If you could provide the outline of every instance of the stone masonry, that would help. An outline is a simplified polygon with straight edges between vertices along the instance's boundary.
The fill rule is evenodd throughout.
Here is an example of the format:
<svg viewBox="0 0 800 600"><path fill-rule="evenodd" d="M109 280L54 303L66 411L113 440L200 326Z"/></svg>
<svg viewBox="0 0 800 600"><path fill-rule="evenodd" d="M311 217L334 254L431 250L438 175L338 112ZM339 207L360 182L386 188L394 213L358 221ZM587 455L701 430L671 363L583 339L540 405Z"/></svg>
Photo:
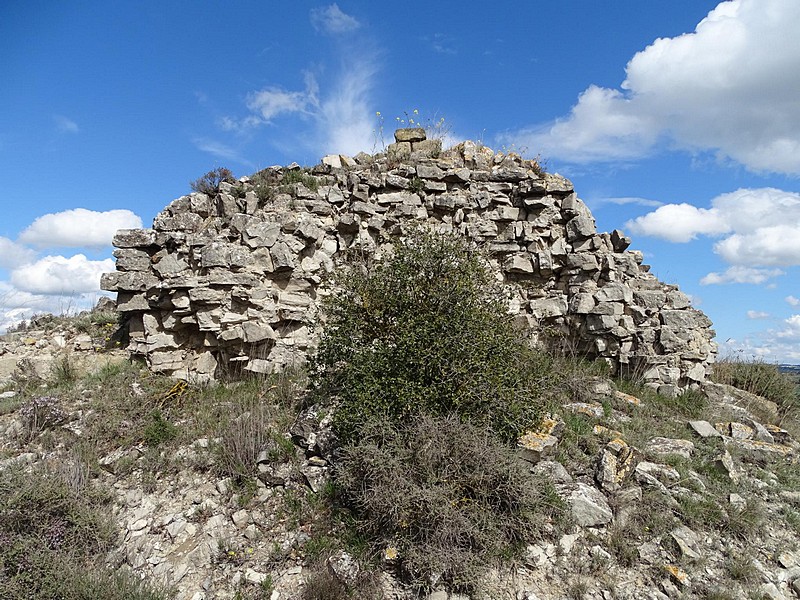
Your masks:
<svg viewBox="0 0 800 600"><path fill-rule="evenodd" d="M321 333L320 300L327 292L327 276L348 256L378 257L410 228L422 226L462 235L488 252L494 270L509 292L509 309L539 342L557 342L588 357L606 359L614 373L634 373L664 393L674 393L703 381L716 352L710 320L675 286L661 283L643 263L642 252L627 250L630 240L621 232L597 233L593 216L564 177L542 172L537 163L512 153L502 154L468 140L442 152L440 140L427 140L423 129L397 130L396 141L382 155L330 156L309 170L296 165L269 168L235 182L223 182L214 196L196 192L175 200L156 217L152 229L120 230L114 240L117 272L104 274L101 287L118 293L117 308L127 319L130 352L145 357L152 370L199 381L241 372L270 373L304 360Z"/></svg>

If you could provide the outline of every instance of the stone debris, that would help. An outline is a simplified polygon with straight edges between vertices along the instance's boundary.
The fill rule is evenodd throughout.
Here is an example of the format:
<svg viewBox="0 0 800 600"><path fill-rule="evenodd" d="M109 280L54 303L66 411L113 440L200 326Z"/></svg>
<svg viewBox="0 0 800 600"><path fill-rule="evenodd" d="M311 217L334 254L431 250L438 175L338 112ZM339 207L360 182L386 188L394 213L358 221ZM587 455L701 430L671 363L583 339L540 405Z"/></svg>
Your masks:
<svg viewBox="0 0 800 600"><path fill-rule="evenodd" d="M716 428L707 421L699 420L689 421L688 426L698 435L703 438L716 437L720 437L725 434L719 432Z"/></svg>
<svg viewBox="0 0 800 600"><path fill-rule="evenodd" d="M595 480L602 490L606 492L613 492L619 489L632 474L637 465L640 454L638 450L628 445L624 440L617 438L607 443L605 448L599 452L595 474Z"/></svg>
<svg viewBox="0 0 800 600"><path fill-rule="evenodd" d="M596 488L579 482L575 488L567 495L566 500L569 505L574 519L579 526L591 527L608 524L612 521L613 513L608 503L604 494Z"/></svg>
<svg viewBox="0 0 800 600"><path fill-rule="evenodd" d="M652 454L660 456L671 455L671 454L680 456L689 459L694 451L694 444L689 440L659 437L655 437L650 440L645 449L646 452Z"/></svg>

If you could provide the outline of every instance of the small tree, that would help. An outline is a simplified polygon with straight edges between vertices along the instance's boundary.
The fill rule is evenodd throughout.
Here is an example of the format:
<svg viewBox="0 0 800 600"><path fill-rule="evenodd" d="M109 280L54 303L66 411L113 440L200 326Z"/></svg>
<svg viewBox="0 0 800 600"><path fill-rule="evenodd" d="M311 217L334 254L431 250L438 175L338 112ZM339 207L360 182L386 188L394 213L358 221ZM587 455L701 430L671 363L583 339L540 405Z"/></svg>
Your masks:
<svg viewBox="0 0 800 600"><path fill-rule="evenodd" d="M393 256L369 268L351 267L339 283L341 289L330 298L326 307L328 323L313 365L312 384L316 396L337 396L341 401L333 423L338 436L344 443L354 439L365 425L380 417L400 426L419 414L442 415L455 414L478 425L489 427L505 439L512 439L523 429L533 424L539 411L538 390L549 360L530 348L514 328L481 252L471 249L461 237L417 231L396 246Z"/></svg>
<svg viewBox="0 0 800 600"><path fill-rule="evenodd" d="M219 184L225 181L232 182L235 180L233 173L228 168L220 167L207 173L197 180L190 182L191 190L213 196L219 191Z"/></svg>

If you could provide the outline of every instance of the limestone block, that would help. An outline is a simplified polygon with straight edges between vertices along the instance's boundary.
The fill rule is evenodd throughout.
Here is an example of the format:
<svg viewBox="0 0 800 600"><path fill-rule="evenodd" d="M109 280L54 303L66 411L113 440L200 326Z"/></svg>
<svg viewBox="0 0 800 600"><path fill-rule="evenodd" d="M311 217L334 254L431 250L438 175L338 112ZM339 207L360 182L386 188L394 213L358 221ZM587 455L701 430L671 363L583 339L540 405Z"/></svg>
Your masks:
<svg viewBox="0 0 800 600"><path fill-rule="evenodd" d="M588 312L595 315L606 315L621 316L624 309L624 304L620 302L599 302L592 308Z"/></svg>
<svg viewBox="0 0 800 600"><path fill-rule="evenodd" d="M149 273L133 271L129 272L124 272L102 273L100 285L102 290L111 291L142 292L157 286L159 282L158 278Z"/></svg>
<svg viewBox="0 0 800 600"><path fill-rule="evenodd" d="M612 247L614 252L620 253L625 251L629 247L631 243L631 239L627 236L625 236L623 232L619 230L615 230L611 232L611 240Z"/></svg>
<svg viewBox="0 0 800 600"><path fill-rule="evenodd" d="M263 247L270 247L274 245L280 234L280 224L276 222L255 221L251 221L246 227L244 231L244 240L247 245L252 248Z"/></svg>
<svg viewBox="0 0 800 600"><path fill-rule="evenodd" d="M660 456L671 455L678 455L683 457L689 459L694 451L694 444L689 440L660 437L655 437L650 440L646 447L646 452Z"/></svg>
<svg viewBox="0 0 800 600"><path fill-rule="evenodd" d="M420 142L426 140L426 134L425 129L418 127L416 128L402 128L395 130L394 136L396 142Z"/></svg>
<svg viewBox="0 0 800 600"><path fill-rule="evenodd" d="M661 322L666 326L678 329L694 329L707 327L711 327L711 322L702 312L692 309L686 310L662 310L660 314Z"/></svg>
<svg viewBox="0 0 800 600"><path fill-rule="evenodd" d="M244 341L247 343L255 343L267 340L273 340L277 338L277 335L273 329L269 325L250 322L243 322L241 326Z"/></svg>
<svg viewBox="0 0 800 600"><path fill-rule="evenodd" d="M660 290L634 290L633 294L635 302L641 306L651 309L657 310L663 307L666 301L666 294Z"/></svg>
<svg viewBox="0 0 800 600"><path fill-rule="evenodd" d="M597 333L601 332L608 331L617 325L618 320L615 316L603 315L598 315L588 314L586 320L587 328L589 332Z"/></svg>
<svg viewBox="0 0 800 600"><path fill-rule="evenodd" d="M602 287L596 292L595 297L598 302L622 302L626 304L631 304L633 301L633 291L628 285L621 283L609 283Z"/></svg>
<svg viewBox="0 0 800 600"><path fill-rule="evenodd" d="M571 193L574 189L572 183L565 178L557 174L544 173L543 182L546 187L547 193L561 195Z"/></svg>
<svg viewBox="0 0 800 600"><path fill-rule="evenodd" d="M326 155L321 159L321 163L324 165L330 166L331 168L340 169L343 167L342 161L340 155Z"/></svg>
<svg viewBox="0 0 800 600"><path fill-rule="evenodd" d="M569 311L574 314L586 314L592 311L596 303L592 294L588 293L578 293L570 300Z"/></svg>
<svg viewBox="0 0 800 600"><path fill-rule="evenodd" d="M125 292L119 292L117 300L117 310L121 312L127 312L143 310L148 310L150 307L149 303L144 293L133 294Z"/></svg>
<svg viewBox="0 0 800 600"><path fill-rule="evenodd" d="M194 303L213 304L219 304L226 295L223 290L206 287L198 287L196 288L192 288L188 290L188 294L190 301Z"/></svg>
<svg viewBox="0 0 800 600"><path fill-rule="evenodd" d="M671 290L667 295L667 305L672 308L677 309L686 308L691 306L691 302L688 296L682 292L678 290Z"/></svg>
<svg viewBox="0 0 800 600"><path fill-rule="evenodd" d="M401 191L399 192L390 192L377 194L377 203L380 205L392 205L403 204L409 202L414 202L418 203L419 199L417 195L406 191Z"/></svg>
<svg viewBox="0 0 800 600"><path fill-rule="evenodd" d="M295 230L295 233L305 240L316 243L315 242L323 237L325 232L315 223L309 219L302 219Z"/></svg>
<svg viewBox="0 0 800 600"><path fill-rule="evenodd" d="M185 352L181 350L174 350L172 351L164 351L154 352L148 355L148 360L150 368L156 372L170 372L185 368L184 360L185 358Z"/></svg>
<svg viewBox="0 0 800 600"><path fill-rule="evenodd" d="M562 297L556 298L543 298L530 301L530 310L532 315L536 318L548 318L566 315L568 308L566 298Z"/></svg>
<svg viewBox="0 0 800 600"><path fill-rule="evenodd" d="M608 524L612 521L613 517L612 511L603 493L598 490L583 483L578 483L576 487L569 495L566 500L570 507L572 515L578 525L585 527L590 527Z"/></svg>
<svg viewBox="0 0 800 600"><path fill-rule="evenodd" d="M195 314L199 331L220 331L221 329L220 320L222 316L223 312L220 308L211 306L198 308Z"/></svg>
<svg viewBox="0 0 800 600"><path fill-rule="evenodd" d="M172 333L161 332L151 335L147 335L146 342L149 352L153 352L165 349L178 349L181 345L181 341Z"/></svg>
<svg viewBox="0 0 800 600"><path fill-rule="evenodd" d="M145 271L149 270L151 263L149 254L142 250L134 248L122 248L114 250L113 254L116 259L116 268L121 271Z"/></svg>
<svg viewBox="0 0 800 600"><path fill-rule="evenodd" d="M120 229L115 233L112 243L116 248L145 248L155 245L155 231L152 229Z"/></svg>
<svg viewBox="0 0 800 600"><path fill-rule="evenodd" d="M428 158L435 158L442 152L442 139L429 139L420 141L412 142L412 152L411 156L412 160L418 160Z"/></svg>
<svg viewBox="0 0 800 600"><path fill-rule="evenodd" d="M423 164L419 164L416 168L416 173L419 178L424 179L432 179L437 180L442 179L444 175L444 171L438 167L434 165Z"/></svg>
<svg viewBox="0 0 800 600"><path fill-rule="evenodd" d="M534 272L534 266L529 253L519 253L508 256L503 263L503 268L506 272L524 274L530 274Z"/></svg>
<svg viewBox="0 0 800 600"><path fill-rule="evenodd" d="M503 221L514 221L518 219L520 215L520 210L518 207L508 206L502 206L495 209L496 220Z"/></svg>
<svg viewBox="0 0 800 600"><path fill-rule="evenodd" d="M391 161L407 161L410 159L412 150L410 141L401 141L391 144L387 148L387 158Z"/></svg>
<svg viewBox="0 0 800 600"><path fill-rule="evenodd" d="M451 169L445 173L444 178L445 181L460 183L469 183L471 176L471 172L468 168L463 167L459 168Z"/></svg>
<svg viewBox="0 0 800 600"><path fill-rule="evenodd" d="M566 267L576 269L583 271L597 271L599 267L597 257L593 254L589 252L583 252L579 253L566 255Z"/></svg>
<svg viewBox="0 0 800 600"><path fill-rule="evenodd" d="M590 217L581 215L575 217L568 221L566 226L567 234L567 239L570 241L578 240L592 236L596 233L594 220Z"/></svg>
<svg viewBox="0 0 800 600"><path fill-rule="evenodd" d="M176 276L188 270L189 266L187 262L181 258L177 258L174 254L168 254L153 264L153 270L163 277L171 277Z"/></svg>
<svg viewBox="0 0 800 600"><path fill-rule="evenodd" d="M281 241L276 243L270 250L270 254L274 270L276 272L293 270L295 267L294 254L290 249L286 242Z"/></svg>

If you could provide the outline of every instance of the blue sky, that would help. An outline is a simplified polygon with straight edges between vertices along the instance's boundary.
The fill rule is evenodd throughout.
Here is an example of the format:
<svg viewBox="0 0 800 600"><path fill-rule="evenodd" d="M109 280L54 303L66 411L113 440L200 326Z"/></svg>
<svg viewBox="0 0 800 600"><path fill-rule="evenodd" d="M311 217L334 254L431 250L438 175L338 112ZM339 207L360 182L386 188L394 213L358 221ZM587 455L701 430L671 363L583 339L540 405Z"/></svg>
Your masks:
<svg viewBox="0 0 800 600"><path fill-rule="evenodd" d="M189 191L188 182L221 165L243 176L272 164L315 164L324 154L380 150L379 129L389 141L398 119L417 109L423 122L444 119L451 140L476 139L492 147L542 156L549 170L569 177L593 211L600 230L624 229L661 279L680 285L713 320L723 352L741 351L770 360L800 363L800 40L800 3L795 0L648 0L465 3L455 1L390 3L343 0L334 4L307 2L46 2L10 0L0 6L0 174L4 186L0 222L0 329L35 312L75 310L91 305L98 297L99 273L113 269L110 241L116 228L146 226L173 199Z"/></svg>

